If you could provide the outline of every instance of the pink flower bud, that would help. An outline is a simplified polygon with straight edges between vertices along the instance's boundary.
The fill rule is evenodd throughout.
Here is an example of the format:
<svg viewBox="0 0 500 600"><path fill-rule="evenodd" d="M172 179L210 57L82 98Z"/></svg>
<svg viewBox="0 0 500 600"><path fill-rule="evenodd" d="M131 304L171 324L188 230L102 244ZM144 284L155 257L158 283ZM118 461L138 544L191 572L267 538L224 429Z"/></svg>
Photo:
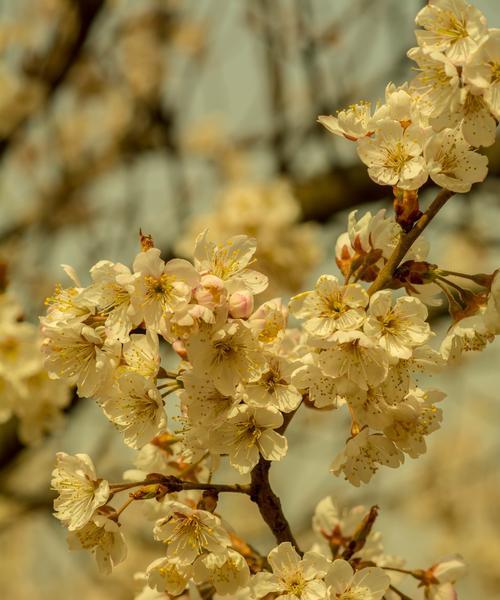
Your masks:
<svg viewBox="0 0 500 600"><path fill-rule="evenodd" d="M209 274L201 277L200 284L196 289L194 293L194 297L199 304L211 309L221 305L224 301L226 296L226 291L224 287L224 282L219 277Z"/></svg>
<svg viewBox="0 0 500 600"><path fill-rule="evenodd" d="M183 341L179 339L178 339L173 342L172 347L175 352L183 359L187 359L187 351L185 345Z"/></svg>
<svg viewBox="0 0 500 600"><path fill-rule="evenodd" d="M231 295L229 299L229 312L231 317L246 319L251 315L254 307L254 299L252 294L247 291L243 291L239 292L236 292Z"/></svg>

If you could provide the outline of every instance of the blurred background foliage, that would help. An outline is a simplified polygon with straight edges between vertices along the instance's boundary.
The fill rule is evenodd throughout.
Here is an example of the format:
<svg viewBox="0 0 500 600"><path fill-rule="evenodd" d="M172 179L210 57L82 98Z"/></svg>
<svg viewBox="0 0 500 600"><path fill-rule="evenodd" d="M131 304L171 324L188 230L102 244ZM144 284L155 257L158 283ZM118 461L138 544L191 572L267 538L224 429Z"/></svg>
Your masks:
<svg viewBox="0 0 500 600"><path fill-rule="evenodd" d="M82 277L100 258L130 263L138 249L139 228L153 235L165 258L190 254L195 234L207 226L215 239L243 232L258 237L258 266L274 280L270 295L290 295L309 286L319 272L336 272L333 247L351 209L390 208L390 191L371 182L348 142L334 138L316 123L316 118L357 100L382 98L387 81L399 83L411 76L406 50L414 45L413 18L424 2L413 0L0 0L0 260L7 270L10 289L17 294L27 320L35 322L56 282L65 282L60 263L71 263ZM328 474L329 461L342 443L335 419L315 411L303 411L290 428L291 455L274 467L274 481L296 531L306 530L316 501L330 493L342 504L379 504L387 552L407 556L410 567L424 566L449 553L462 552L470 566L470 575L461 588L464 598L500 598L500 506L498 373L499 349L494 346L439 378L439 385L449 392L443 429L431 436L428 455L394 472L382 471L369 486L357 490ZM133 506L128 517L133 526L129 560L111 578L101 579L89 557L67 552L64 531L51 515L50 473L55 450L90 453L103 477L118 480L134 458L92 402L72 399L64 426L32 448L20 440L15 419L0 426L0 596L14 600L56 598L133 598L135 587L131 576L161 552L150 540L150 525ZM491 176L465 197L456 197L427 234L433 249L431 258L448 269L483 273L498 266L500 254L499 144L488 150ZM253 507L234 497L222 501L222 509L249 539L266 552L271 542ZM499 24L498 3L494 0L475 0L493 27ZM433 318L442 329L439 309Z"/></svg>

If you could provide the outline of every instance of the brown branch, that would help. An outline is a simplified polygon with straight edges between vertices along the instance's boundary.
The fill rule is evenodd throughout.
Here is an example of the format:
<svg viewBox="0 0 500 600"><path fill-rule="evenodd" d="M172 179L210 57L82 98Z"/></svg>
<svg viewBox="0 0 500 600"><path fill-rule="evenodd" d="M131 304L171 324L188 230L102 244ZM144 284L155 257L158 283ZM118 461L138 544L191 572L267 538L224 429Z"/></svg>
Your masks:
<svg viewBox="0 0 500 600"><path fill-rule="evenodd" d="M238 484L219 484L184 481L174 476L166 476L159 474L152 473L144 480L137 482L111 484L110 487L113 494L121 492L136 487L154 485L161 485L167 488L167 493L171 493L188 490L205 490L217 492L224 492L250 494L250 486Z"/></svg>
<svg viewBox="0 0 500 600"><path fill-rule="evenodd" d="M455 193L448 190L442 189L425 212L419 219L408 233L401 233L399 241L396 247L384 267L379 273L377 277L368 290L368 293L371 295L385 287L389 283L392 278L393 274L412 245L421 234L443 206Z"/></svg>
<svg viewBox="0 0 500 600"><path fill-rule="evenodd" d="M257 504L262 517L273 533L278 543L286 542L290 542L301 556L303 555L294 537L289 524L283 512L280 499L274 492L271 487L269 477L269 471L272 463L261 457L258 463L251 472L250 496L251 500ZM276 432L283 434L300 406L296 410L284 415L284 423Z"/></svg>
<svg viewBox="0 0 500 600"><path fill-rule="evenodd" d="M284 515L279 497L275 494L270 485L269 476L269 471L272 463L261 457L258 463L251 473L250 498L257 504L262 517L273 533L278 543L289 542L293 545L299 554L303 555L294 537L288 522Z"/></svg>

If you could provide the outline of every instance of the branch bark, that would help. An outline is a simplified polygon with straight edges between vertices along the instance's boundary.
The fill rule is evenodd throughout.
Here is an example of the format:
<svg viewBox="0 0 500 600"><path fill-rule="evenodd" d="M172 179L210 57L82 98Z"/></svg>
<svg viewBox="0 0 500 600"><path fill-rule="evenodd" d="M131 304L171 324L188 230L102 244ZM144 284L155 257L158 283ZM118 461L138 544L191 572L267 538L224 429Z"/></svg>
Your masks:
<svg viewBox="0 0 500 600"><path fill-rule="evenodd" d="M442 189L437 195L429 207L415 224L413 228L406 234L402 233L396 247L384 267L379 273L377 277L368 290L369 296L386 287L400 263L407 253L409 249L448 200L455 194L448 190Z"/></svg>

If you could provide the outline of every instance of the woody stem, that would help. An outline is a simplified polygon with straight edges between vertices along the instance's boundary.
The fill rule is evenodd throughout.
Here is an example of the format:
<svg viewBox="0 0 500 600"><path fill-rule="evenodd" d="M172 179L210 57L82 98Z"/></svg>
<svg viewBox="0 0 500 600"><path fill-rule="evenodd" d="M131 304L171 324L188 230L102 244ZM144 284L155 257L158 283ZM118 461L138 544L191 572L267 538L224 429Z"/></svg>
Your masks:
<svg viewBox="0 0 500 600"><path fill-rule="evenodd" d="M257 504L262 517L274 535L278 544L284 542L290 542L301 556L303 555L295 539L288 522L283 512L280 499L274 492L270 485L269 474L270 468L272 463L261 456L259 461L251 472L250 495L251 500ZM285 420L281 428L276 431L281 434L284 432L297 410L285 415Z"/></svg>
<svg viewBox="0 0 500 600"><path fill-rule="evenodd" d="M408 233L401 233L398 244L391 255L383 268L379 273L377 277L368 290L369 296L385 287L390 282L395 271L410 248L443 206L455 193L443 188L437 195L429 207L418 220L413 227Z"/></svg>

